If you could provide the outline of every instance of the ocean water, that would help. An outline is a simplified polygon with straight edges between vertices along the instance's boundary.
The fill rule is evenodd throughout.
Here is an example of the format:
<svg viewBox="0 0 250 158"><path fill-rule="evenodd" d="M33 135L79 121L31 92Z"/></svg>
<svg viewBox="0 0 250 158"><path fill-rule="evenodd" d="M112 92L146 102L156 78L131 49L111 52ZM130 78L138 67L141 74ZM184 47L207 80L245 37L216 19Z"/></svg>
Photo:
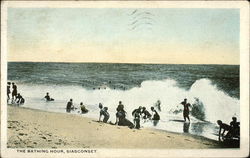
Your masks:
<svg viewBox="0 0 250 158"><path fill-rule="evenodd" d="M161 101L161 110L159 113L161 117L161 121L154 127L151 121L146 122L142 122L142 126L182 133L187 133L204 136L213 139L217 139L218 128L215 121L220 120L229 124L232 117L236 116L240 122L239 79L239 66L235 65L180 65L158 64L118 64L96 63L44 63L22 62L8 62L8 81L15 82L18 87L18 92L25 98L26 102L21 106L32 108L65 113L66 104L71 97L75 106L79 108L79 103L83 102L90 111L83 116L99 119L99 113L98 104L101 103L109 108L110 117L110 121L115 122L115 112L119 101L122 101L127 112L127 119L133 120L131 112L140 106L145 106L150 112L150 107L154 105L158 99ZM180 103L185 98L195 107L191 112L191 123L184 123L181 110L184 108ZM45 95L48 91L51 97L56 100L53 102L47 102L42 99ZM70 113L80 115L78 109ZM195 98L198 98L198 102Z"/></svg>

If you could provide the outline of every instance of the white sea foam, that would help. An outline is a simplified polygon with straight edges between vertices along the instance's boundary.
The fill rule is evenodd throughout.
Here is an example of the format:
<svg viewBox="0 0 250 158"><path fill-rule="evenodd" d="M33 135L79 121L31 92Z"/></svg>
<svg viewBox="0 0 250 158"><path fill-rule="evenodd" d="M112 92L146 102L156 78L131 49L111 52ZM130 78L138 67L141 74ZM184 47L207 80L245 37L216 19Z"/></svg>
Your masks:
<svg viewBox="0 0 250 158"><path fill-rule="evenodd" d="M218 90L215 85L212 85L210 79L202 79L195 81L188 91L178 87L176 81L169 79L160 81L143 81L140 87L135 87L127 91L109 89L93 90L88 90L82 87L74 86L62 86L56 85L52 86L44 85L30 85L24 84L18 85L18 90L26 100L25 106L52 111L65 112L65 108L68 100L72 98L75 105L79 107L79 103L82 102L91 110L87 116L98 118L99 112L98 103L102 103L103 105L108 107L111 115L111 120L115 121L115 112L119 101L122 101L125 106L125 110L129 113L127 115L130 119L132 110L140 106L144 106L149 110L157 100L161 100L161 107L162 111L160 113L162 120L167 120L170 111L183 108L180 103L186 97L191 104L195 101L194 97L198 98L204 104L205 112L205 120L215 123L219 119L226 122L231 121L232 116L236 116L239 120L240 103L238 99L230 97L222 91ZM41 99L45 96L46 92L50 93L51 97L55 99L55 102L48 103ZM176 115L182 118L182 112Z"/></svg>

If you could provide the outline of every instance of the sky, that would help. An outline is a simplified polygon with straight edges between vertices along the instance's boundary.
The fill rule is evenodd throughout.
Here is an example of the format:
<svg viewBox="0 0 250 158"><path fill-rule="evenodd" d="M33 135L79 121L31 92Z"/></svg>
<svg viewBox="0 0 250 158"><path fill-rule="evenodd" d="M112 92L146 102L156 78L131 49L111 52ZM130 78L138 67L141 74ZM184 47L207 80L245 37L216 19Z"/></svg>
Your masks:
<svg viewBox="0 0 250 158"><path fill-rule="evenodd" d="M8 8L7 32L8 54L7 52L8 61L58 62L86 62L131 63L150 63L173 64L239 64L239 9L235 9L177 8L92 8Z"/></svg>

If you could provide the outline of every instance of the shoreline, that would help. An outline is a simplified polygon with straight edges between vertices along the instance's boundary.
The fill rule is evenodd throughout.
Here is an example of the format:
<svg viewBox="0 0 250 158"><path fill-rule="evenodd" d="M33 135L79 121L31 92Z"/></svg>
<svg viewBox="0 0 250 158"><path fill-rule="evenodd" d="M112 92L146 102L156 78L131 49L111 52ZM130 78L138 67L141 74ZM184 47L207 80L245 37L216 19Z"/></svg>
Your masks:
<svg viewBox="0 0 250 158"><path fill-rule="evenodd" d="M191 135L191 134L170 132L163 130L148 128L144 128L139 130L121 126L117 126L98 122L98 119L94 119L76 115L70 115L62 113L51 112L23 107L8 106L7 105L8 118L7 147L10 148L129 148L144 149L148 148L163 149L178 149L182 148L189 149L197 149L220 148L224 147L219 142L202 136Z"/></svg>

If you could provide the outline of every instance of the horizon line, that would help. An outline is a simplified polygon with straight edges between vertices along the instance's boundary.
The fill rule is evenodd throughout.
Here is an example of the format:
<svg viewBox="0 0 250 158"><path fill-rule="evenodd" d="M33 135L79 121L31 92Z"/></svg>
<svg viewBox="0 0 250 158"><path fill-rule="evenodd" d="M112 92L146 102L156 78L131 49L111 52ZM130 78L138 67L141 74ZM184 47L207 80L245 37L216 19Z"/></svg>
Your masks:
<svg viewBox="0 0 250 158"><path fill-rule="evenodd" d="M79 63L83 63L90 64L90 63L95 64L147 64L151 65L149 64L158 65L226 65L231 66L229 65L234 66L240 66L240 64L207 64L203 63L205 64L185 63L180 63L182 64L174 63L142 63L126 62L77 62L73 61L75 62L69 61L7 61L8 64L10 62L15 63L19 63L17 62L22 63L77 63L75 64Z"/></svg>

